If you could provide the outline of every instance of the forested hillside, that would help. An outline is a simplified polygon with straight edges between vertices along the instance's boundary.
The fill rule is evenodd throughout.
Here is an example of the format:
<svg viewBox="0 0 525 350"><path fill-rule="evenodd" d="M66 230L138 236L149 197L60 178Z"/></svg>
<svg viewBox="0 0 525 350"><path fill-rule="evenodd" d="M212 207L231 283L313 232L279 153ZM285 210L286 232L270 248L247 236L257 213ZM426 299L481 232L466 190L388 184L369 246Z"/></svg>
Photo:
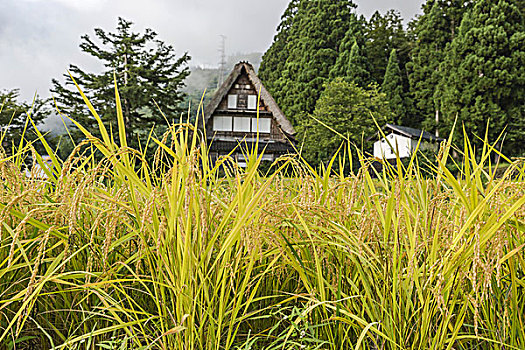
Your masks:
<svg viewBox="0 0 525 350"><path fill-rule="evenodd" d="M423 13L404 26L399 12L392 10L382 14L377 12L368 20L356 14L356 5L351 1L326 0L322 1L292 0L283 14L272 44L263 57L259 74L263 81L299 132L298 138L306 144L306 157L313 161L323 161L335 152L338 143L330 140L338 136L321 124L333 125L337 132L358 144L368 137L371 114L378 120L430 131L446 137L457 119L459 129L463 124L475 144L480 145L477 137L483 138L487 130L490 141L495 142L510 156L519 156L525 154L525 37L522 1L504 0L429 0L422 6ZM328 96L339 112L335 121L333 113L323 113ZM344 93L338 95L333 89L341 89ZM385 103L389 108L377 108ZM356 105L362 110L355 114ZM329 146L319 149L320 144Z"/></svg>

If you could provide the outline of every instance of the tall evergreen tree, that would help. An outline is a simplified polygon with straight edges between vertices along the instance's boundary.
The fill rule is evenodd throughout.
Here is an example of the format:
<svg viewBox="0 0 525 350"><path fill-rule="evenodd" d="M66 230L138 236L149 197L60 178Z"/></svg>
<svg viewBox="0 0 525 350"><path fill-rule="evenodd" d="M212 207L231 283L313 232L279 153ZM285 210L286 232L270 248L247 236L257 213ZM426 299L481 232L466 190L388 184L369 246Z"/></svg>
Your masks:
<svg viewBox="0 0 525 350"><path fill-rule="evenodd" d="M350 52L347 71L346 77L348 81L354 81L358 86L365 87L370 83L370 75L368 69L369 67L367 59L361 52L360 48L357 42L355 40Z"/></svg>
<svg viewBox="0 0 525 350"><path fill-rule="evenodd" d="M258 75L265 85L265 86L273 95L275 92L275 84L281 75L289 55L287 48L291 30L295 20L298 9L299 0L291 0L281 17L281 21L277 28L277 33L274 37L273 42L269 49L264 53L258 73Z"/></svg>
<svg viewBox="0 0 525 350"><path fill-rule="evenodd" d="M307 113L311 113L322 90L323 85L328 78L330 70L336 61L340 44L347 31L347 25L353 16L352 10L355 6L351 0L316 0L312 1L304 0L299 2L295 18L291 27L286 49L288 53L288 57L281 75L273 88L274 96L289 119L295 124Z"/></svg>
<svg viewBox="0 0 525 350"><path fill-rule="evenodd" d="M370 72L372 79L379 84L382 83L385 73L388 60L392 49L396 49L401 65L403 72L405 65L409 59L410 44L406 34L403 28L402 19L400 13L395 10L391 10L382 15L377 10L371 17L366 26L366 38L367 38L365 50L370 66ZM408 83L405 77L404 82L408 87Z"/></svg>
<svg viewBox="0 0 525 350"><path fill-rule="evenodd" d="M439 120L439 113L434 96L437 87L443 76L440 66L444 59L446 46L452 41L455 36L463 14L471 5L472 0L429 0L423 6L423 15L419 18L414 26L414 33L416 37L416 41L411 53L412 61L407 64L409 75L410 88L416 109L412 124L422 124L428 128L435 129Z"/></svg>
<svg viewBox="0 0 525 350"><path fill-rule="evenodd" d="M112 130L117 131L116 122L114 80L115 74L121 98L128 141L130 145L137 146L137 138L144 139L154 124L165 124L164 118L158 110L157 105L169 117L177 117L182 110L179 104L183 97L181 90L184 84L184 80L190 73L185 65L190 58L186 53L176 58L173 47L155 38L158 34L147 28L143 34L132 32L132 22L119 17L116 33L106 32L100 28L95 29L95 36L101 41L101 47L87 35L82 36L80 47L82 51L98 59L104 64L105 69L101 74L85 72L76 65L70 65L70 71L76 81L86 94L105 123L112 124ZM78 93L73 87L73 83L67 74L65 86L54 78L52 91L61 110L78 121L96 134L97 129L93 118Z"/></svg>
<svg viewBox="0 0 525 350"><path fill-rule="evenodd" d="M401 72L395 49L392 49L388 62L385 75L381 89L385 96L389 104L393 117L395 123L406 126L414 126L408 118L405 97L402 80Z"/></svg>
<svg viewBox="0 0 525 350"><path fill-rule="evenodd" d="M365 37L364 30L366 22L365 18L362 16L358 17L356 16L352 16L346 33L339 46L339 53L335 63L330 72L330 78L334 79L338 77L348 77L350 65L349 66L351 51L355 41L360 47L364 47L365 43Z"/></svg>
<svg viewBox="0 0 525 350"><path fill-rule="evenodd" d="M444 78L437 95L439 99L439 107L444 112L446 131L449 129L457 115L461 126L462 122L468 131L483 137L490 118L489 139L495 140L500 132L507 126L504 150L509 154L525 154L525 72L525 26L523 16L512 1L500 0L479 0L471 11L465 15L457 36L450 46L443 66L445 71Z"/></svg>

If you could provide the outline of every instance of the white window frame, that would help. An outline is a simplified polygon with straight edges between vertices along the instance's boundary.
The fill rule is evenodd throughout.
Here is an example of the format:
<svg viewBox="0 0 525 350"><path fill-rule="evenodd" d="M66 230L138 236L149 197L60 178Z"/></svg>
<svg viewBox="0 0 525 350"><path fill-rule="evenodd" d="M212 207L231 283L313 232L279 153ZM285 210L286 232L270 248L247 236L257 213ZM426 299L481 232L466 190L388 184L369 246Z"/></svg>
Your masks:
<svg viewBox="0 0 525 350"><path fill-rule="evenodd" d="M213 131L218 131L231 132L233 128L233 117L229 116L214 116L213 119Z"/></svg>
<svg viewBox="0 0 525 350"><path fill-rule="evenodd" d="M236 109L238 105L238 95L234 94L230 94L232 95L228 95L228 109Z"/></svg>
<svg viewBox="0 0 525 350"><path fill-rule="evenodd" d="M265 161L273 161L274 159L274 155L272 154L263 154L262 159L260 160Z"/></svg>
<svg viewBox="0 0 525 350"><path fill-rule="evenodd" d="M265 133L267 134L271 133L271 123L272 119L270 118L264 118L260 117L258 122L256 118L252 118L252 126L251 131L255 133L257 132L257 128L259 127L259 133ZM259 126L258 124L259 121Z"/></svg>
<svg viewBox="0 0 525 350"><path fill-rule="evenodd" d="M233 131L236 132L250 132L251 117L240 117L235 116L233 120Z"/></svg>
<svg viewBox="0 0 525 350"><path fill-rule="evenodd" d="M257 108L257 95L248 95L248 99L247 104L249 110L256 110Z"/></svg>

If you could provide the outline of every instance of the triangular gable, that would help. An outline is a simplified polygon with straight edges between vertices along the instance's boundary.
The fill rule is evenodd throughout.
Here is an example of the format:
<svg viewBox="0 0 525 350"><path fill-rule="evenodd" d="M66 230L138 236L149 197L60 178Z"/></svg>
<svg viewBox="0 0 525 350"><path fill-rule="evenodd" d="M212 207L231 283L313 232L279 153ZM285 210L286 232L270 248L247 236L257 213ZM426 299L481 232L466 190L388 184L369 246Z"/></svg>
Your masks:
<svg viewBox="0 0 525 350"><path fill-rule="evenodd" d="M215 94L210 102L206 107L204 112L205 116L205 122L207 123L221 102L232 88L233 85L237 79L242 73L245 70L249 79L258 93L260 91L260 97L266 105L280 128L288 135L294 135L295 131L289 120L288 120L271 95L266 89L256 74L252 64L245 62L241 62L235 65L233 70Z"/></svg>

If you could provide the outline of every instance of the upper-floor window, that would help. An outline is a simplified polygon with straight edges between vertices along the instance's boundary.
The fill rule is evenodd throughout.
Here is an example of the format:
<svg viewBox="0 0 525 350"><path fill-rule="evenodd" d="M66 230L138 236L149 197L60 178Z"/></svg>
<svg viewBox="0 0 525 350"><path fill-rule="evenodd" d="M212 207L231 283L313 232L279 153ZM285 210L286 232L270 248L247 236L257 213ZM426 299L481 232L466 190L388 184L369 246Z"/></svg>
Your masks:
<svg viewBox="0 0 525 350"><path fill-rule="evenodd" d="M248 109L254 110L257 109L257 96L255 95L248 95Z"/></svg>
<svg viewBox="0 0 525 350"><path fill-rule="evenodd" d="M237 108L237 104L238 96L236 95L228 95L228 109L235 109Z"/></svg>

